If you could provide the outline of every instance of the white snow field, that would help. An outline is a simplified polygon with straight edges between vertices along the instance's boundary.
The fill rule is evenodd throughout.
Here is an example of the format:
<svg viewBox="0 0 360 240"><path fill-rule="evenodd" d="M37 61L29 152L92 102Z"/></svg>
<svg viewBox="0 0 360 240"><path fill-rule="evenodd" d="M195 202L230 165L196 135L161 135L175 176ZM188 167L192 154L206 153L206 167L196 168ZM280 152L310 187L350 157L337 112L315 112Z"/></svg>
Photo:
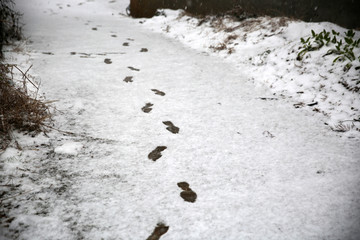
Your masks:
<svg viewBox="0 0 360 240"><path fill-rule="evenodd" d="M345 133L333 131L326 124L332 118L315 112L310 107L294 108L293 98L283 97L265 84L258 84L254 76L267 75L271 81L278 67L270 68L269 63L260 75L251 63L233 61L225 54L196 49L155 31L164 17L147 20L131 19L123 14L128 3L124 1L76 0L16 0L16 7L24 13L24 33L28 40L20 45L24 52L7 53L8 60L24 68L32 67L29 73L40 83L47 100L56 100L52 128L48 133L35 136L14 132L14 143L0 156L1 192L1 224L0 239L62 239L120 239L217 240L300 239L353 240L360 239L360 143L359 132L353 129ZM349 92L349 101L342 101L344 116L351 117L348 108L354 96ZM182 198L184 192L197 193L196 201L188 202ZM187 182L192 190L183 190L178 186L178 182ZM258 53L254 47L245 54L256 57ZM197 35L197 44L202 39L207 42L207 37ZM178 26L174 17L170 29ZM189 36L198 30L189 27ZM301 90L312 89L312 83L308 83L309 87ZM306 33L314 26L309 24ZM243 54L238 50L234 56ZM333 108L330 113L338 113Z"/></svg>

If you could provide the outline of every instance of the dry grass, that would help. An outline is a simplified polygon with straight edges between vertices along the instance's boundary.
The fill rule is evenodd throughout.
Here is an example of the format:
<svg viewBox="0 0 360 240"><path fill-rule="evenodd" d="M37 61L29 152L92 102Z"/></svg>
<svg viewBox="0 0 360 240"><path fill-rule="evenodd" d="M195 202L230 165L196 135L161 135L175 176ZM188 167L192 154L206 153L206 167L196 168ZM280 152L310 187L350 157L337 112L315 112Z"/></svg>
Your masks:
<svg viewBox="0 0 360 240"><path fill-rule="evenodd" d="M0 142L1 140L0 149L5 149L11 138L11 131L16 129L17 130L31 132L37 132L44 131L44 124L47 119L50 119L51 113L50 115L49 107L46 103L36 98L37 94L35 92L35 97L31 97L27 89L27 85L30 83L37 89L39 88L28 78L27 71L25 73L15 65L4 64L0 64ZM17 81L13 79L14 74L14 70L22 75L22 80Z"/></svg>

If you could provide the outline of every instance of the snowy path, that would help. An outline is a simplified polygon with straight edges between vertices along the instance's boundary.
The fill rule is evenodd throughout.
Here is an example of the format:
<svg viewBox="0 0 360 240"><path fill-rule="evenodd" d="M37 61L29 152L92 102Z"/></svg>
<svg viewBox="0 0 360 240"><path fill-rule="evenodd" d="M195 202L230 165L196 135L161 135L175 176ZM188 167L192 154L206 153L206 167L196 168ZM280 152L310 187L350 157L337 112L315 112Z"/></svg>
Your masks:
<svg viewBox="0 0 360 240"><path fill-rule="evenodd" d="M32 73L42 81L42 89L49 100L57 99L56 128L75 133L75 136L53 131L48 139L39 137L53 152L34 152L29 146L22 155L32 157L31 163L23 159L22 164L32 171L31 180L21 180L24 190L32 190L29 194L17 199L19 206L10 213L16 217L9 227L21 239L147 239L159 222L170 227L160 239L357 239L360 235L360 188L360 160L359 139L340 138L340 134L330 132L314 117L298 111L282 100L264 100L260 98L272 96L264 89L255 89L240 70L221 60L187 48L160 35L146 30L135 20L119 15L115 3L102 3L98 1L87 1L80 5L80 1L60 2L18 0L18 7L24 12L26 21L25 34L30 36ZM197 195L196 202L186 202L180 196L179 182L187 182ZM149 160L149 153L159 146L163 146L160 158L155 161ZM25 138L18 143L32 145L30 140Z"/></svg>

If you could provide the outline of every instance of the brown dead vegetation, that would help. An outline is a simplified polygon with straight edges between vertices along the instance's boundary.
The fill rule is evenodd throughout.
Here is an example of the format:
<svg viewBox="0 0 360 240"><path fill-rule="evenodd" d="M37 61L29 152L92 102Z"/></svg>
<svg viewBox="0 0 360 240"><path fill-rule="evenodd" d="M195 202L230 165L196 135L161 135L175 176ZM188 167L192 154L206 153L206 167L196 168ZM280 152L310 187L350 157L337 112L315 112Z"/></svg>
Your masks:
<svg viewBox="0 0 360 240"><path fill-rule="evenodd" d="M31 132L38 133L36 132L44 131L44 124L46 120L50 119L51 114L50 113L48 103L37 99L38 86L28 77L28 69L25 73L15 65L5 64L0 64L0 142L1 140L0 149L5 149L11 138L11 131L16 130ZM31 84L36 90L33 98L27 88L27 84ZM20 74L23 78L20 80L14 80L14 74Z"/></svg>

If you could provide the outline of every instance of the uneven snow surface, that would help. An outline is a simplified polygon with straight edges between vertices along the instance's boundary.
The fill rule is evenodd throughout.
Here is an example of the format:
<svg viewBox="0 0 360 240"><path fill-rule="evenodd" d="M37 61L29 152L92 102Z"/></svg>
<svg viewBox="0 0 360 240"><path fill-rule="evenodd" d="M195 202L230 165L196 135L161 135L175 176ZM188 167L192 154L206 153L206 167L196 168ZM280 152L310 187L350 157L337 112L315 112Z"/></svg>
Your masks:
<svg viewBox="0 0 360 240"><path fill-rule="evenodd" d="M37 0L16 0L17 8L24 13L24 34L30 38L21 45L23 53L9 53L8 61L16 63L25 68L33 64L30 73L41 85L41 90L48 100L55 100L54 125L49 133L32 136L14 132L15 143L0 155L1 203L1 222L0 239L65 239L147 239L154 231L163 233L161 239L178 240L299 239L360 240L360 140L358 132L341 133L330 130L325 116L306 108L296 109L291 99L274 97L273 91L261 84L255 84L248 65L239 65L208 53L192 49L176 40L150 30L159 26L123 16L127 1ZM193 202L183 200L184 195L192 197Z"/></svg>

